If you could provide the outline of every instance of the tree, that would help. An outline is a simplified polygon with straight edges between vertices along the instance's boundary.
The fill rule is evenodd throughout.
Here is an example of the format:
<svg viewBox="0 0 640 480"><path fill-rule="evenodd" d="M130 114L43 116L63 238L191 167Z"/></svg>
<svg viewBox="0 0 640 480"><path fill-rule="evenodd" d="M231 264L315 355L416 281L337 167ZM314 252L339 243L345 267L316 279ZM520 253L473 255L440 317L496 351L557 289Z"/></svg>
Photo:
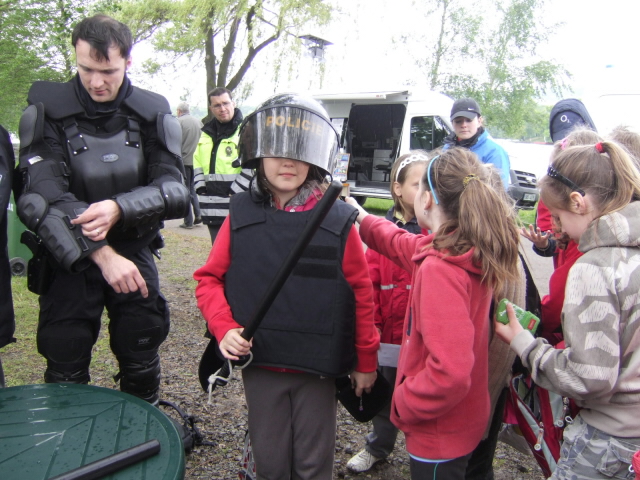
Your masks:
<svg viewBox="0 0 640 480"><path fill-rule="evenodd" d="M167 61L147 64L147 72L153 72L173 64L178 58L185 57L191 60L201 58L205 66L207 79L206 87L207 91L217 87L225 87L233 91L241 84L257 56L267 49L278 44L282 48L299 49L301 29L313 24L324 25L329 22L331 10L324 0L190 0L168 1L126 0L108 4L115 15L130 26L136 40L151 39L156 50L168 55ZM283 65L279 64L274 66L277 71Z"/></svg>
<svg viewBox="0 0 640 480"><path fill-rule="evenodd" d="M537 101L550 92L560 96L569 89L567 85L569 74L564 67L552 61L539 59L536 55L538 47L548 39L548 33L555 27L546 27L540 15L546 0L488 0L484 5L474 4L473 11L468 10L460 0L431 0L432 9L426 13L432 17L438 15L439 25L438 38L430 43L430 56L420 60L431 88L443 91L454 98L473 97L480 103L487 122L496 133L515 138L524 137L527 120L533 119L532 112L536 111ZM492 12L491 18L487 19L478 15L478 11Z"/></svg>
<svg viewBox="0 0 640 480"><path fill-rule="evenodd" d="M0 119L8 130L16 133L20 115L26 104L27 93L32 83L37 80L65 81L72 76L73 58L70 42L71 29L80 16L84 14L86 2L79 0L53 0L47 3L35 0L0 0L0 95L2 99L0 106Z"/></svg>

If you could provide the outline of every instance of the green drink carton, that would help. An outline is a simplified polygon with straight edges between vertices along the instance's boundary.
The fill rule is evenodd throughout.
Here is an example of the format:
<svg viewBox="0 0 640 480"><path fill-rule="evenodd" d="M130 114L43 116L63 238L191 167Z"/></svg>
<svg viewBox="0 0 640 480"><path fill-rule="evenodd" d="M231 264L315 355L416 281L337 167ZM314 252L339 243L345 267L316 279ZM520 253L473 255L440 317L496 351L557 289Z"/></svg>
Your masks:
<svg viewBox="0 0 640 480"><path fill-rule="evenodd" d="M533 334L537 329L540 322L539 318L530 312L523 309L512 303L517 319L523 328L528 330ZM509 303L506 297L499 302L496 314L497 321L504 324L508 324L509 320L507 315L506 308L507 303Z"/></svg>

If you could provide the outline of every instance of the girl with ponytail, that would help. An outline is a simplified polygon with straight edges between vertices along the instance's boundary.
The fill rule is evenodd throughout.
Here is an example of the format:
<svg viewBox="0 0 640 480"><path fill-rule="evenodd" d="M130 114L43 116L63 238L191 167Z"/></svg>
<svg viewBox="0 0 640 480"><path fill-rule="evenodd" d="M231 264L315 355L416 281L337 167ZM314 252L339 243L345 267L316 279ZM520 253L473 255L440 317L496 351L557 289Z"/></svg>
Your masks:
<svg viewBox="0 0 640 480"><path fill-rule="evenodd" d="M403 336L391 412L391 420L405 435L407 449L411 459L411 478L463 479L469 457L482 438L489 420L490 404L488 389L488 348L491 330L490 311L496 292L502 291L507 283L519 281L518 262L519 235L512 202L506 195L498 173L492 166L482 164L473 152L462 148L452 148L431 159L422 178L413 204L419 226L432 232L428 235L413 235L361 209L357 219L363 242L412 274L412 287L404 322ZM348 199L349 203L357 207L355 200Z"/></svg>
<svg viewBox="0 0 640 480"><path fill-rule="evenodd" d="M571 268L568 275L562 312L562 327L566 348L558 351L541 338L536 339L520 327L511 308L507 308L510 321L508 325L496 324L496 333L518 354L538 385L574 400L582 410L564 432L560 459L551 478L580 480L620 478L633 479L632 458L640 446L640 322L637 316L640 285L640 175L626 151L614 142L599 142L594 144L568 147L555 156L546 176L540 181L541 197L561 231L577 242L582 255Z"/></svg>

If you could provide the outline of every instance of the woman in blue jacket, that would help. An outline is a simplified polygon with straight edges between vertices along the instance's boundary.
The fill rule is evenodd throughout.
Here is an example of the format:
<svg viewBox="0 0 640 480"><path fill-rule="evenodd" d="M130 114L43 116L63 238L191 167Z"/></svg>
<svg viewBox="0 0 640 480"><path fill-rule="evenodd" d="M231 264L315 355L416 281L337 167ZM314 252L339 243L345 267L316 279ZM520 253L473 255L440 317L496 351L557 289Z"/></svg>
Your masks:
<svg viewBox="0 0 640 480"><path fill-rule="evenodd" d="M483 120L478 103L473 98L463 98L454 102L451 113L451 121L455 131L445 139L444 150L456 146L467 148L476 154L483 163L493 164L499 171L506 190L509 186L510 164L508 155L504 149L495 142L483 126Z"/></svg>

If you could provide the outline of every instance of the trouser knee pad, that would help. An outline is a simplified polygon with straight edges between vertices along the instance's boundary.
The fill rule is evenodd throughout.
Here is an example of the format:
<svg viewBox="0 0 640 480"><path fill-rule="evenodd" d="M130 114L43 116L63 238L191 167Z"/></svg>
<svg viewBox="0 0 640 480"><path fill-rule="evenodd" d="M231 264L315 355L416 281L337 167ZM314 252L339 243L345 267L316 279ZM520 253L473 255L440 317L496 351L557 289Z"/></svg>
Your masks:
<svg viewBox="0 0 640 480"><path fill-rule="evenodd" d="M89 368L68 372L56 370L55 368L50 367L46 369L44 376L45 383L53 383L76 384L88 384L90 380Z"/></svg>
<svg viewBox="0 0 640 480"><path fill-rule="evenodd" d="M131 394L153 404L157 404L159 399L160 372L161 374L160 357L156 354L154 358L147 362L139 361L134 361L120 362L120 372L119 374L121 391Z"/></svg>

